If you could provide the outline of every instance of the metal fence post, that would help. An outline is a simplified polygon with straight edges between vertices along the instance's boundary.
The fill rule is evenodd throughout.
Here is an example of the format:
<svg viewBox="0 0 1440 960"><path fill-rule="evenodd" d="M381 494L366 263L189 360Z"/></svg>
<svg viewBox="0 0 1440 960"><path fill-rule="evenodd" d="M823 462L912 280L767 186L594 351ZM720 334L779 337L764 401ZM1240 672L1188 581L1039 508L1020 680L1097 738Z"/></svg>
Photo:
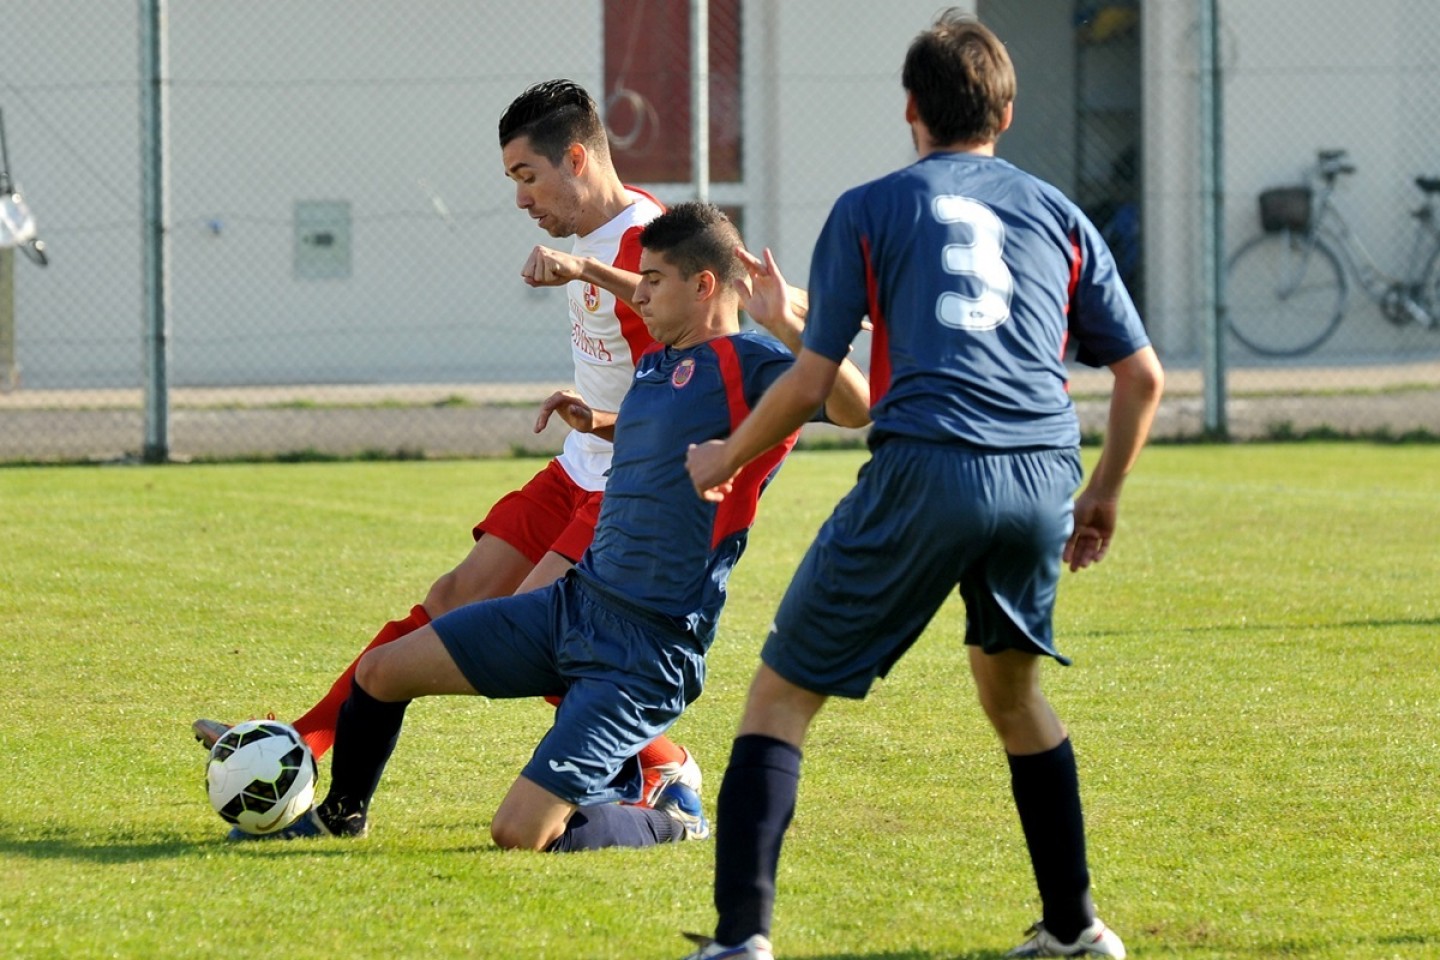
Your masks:
<svg viewBox="0 0 1440 960"><path fill-rule="evenodd" d="M169 456L168 344L170 304L169 263L170 247L166 222L169 204L169 184L167 168L169 141L168 0L140 0L141 106L141 170L143 278L145 366L144 399L145 436L142 457L146 463L165 462Z"/></svg>
<svg viewBox="0 0 1440 960"><path fill-rule="evenodd" d="M0 249L0 392L10 392L19 386L19 374L15 353L14 284L14 252L10 249Z"/></svg>
<svg viewBox="0 0 1440 960"><path fill-rule="evenodd" d="M1201 293L1204 330L1203 380L1205 433L1213 437L1224 437L1227 433L1224 341L1225 327L1225 243L1224 230L1223 115L1219 43L1219 0L1199 0L1198 56L1199 90L1200 217L1202 241Z"/></svg>
<svg viewBox="0 0 1440 960"><path fill-rule="evenodd" d="M691 102L693 182L696 200L703 201L709 200L710 163L709 42L709 0L692 0L690 13L691 25Z"/></svg>

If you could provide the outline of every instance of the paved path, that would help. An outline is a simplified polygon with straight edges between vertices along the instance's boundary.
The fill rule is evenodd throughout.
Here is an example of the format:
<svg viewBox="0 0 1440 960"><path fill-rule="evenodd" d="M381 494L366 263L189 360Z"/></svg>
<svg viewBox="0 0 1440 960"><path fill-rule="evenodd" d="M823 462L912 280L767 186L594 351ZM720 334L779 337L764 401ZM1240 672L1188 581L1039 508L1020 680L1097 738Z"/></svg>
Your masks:
<svg viewBox="0 0 1440 960"><path fill-rule="evenodd" d="M532 430L537 402L560 385L434 385L362 385L181 389L172 391L169 445L176 459L260 457L306 452L337 456L407 453L432 457L496 456L522 451L548 453L558 449L565 429L556 423L538 437ZM1284 428L1297 433L1326 428L1349 434L1422 431L1440 435L1440 364L1236 370L1229 375L1227 416L1230 435L1243 439L1266 437ZM22 389L0 394L0 461L113 460L136 456L144 443L143 398L139 390L41 391ZM1198 370L1171 370L1166 394L1153 434L1160 438L1196 437L1204 431L1204 407ZM1085 431L1102 433L1110 379L1108 371L1076 371L1071 386ZM858 440L863 433L818 425L807 428L806 440Z"/></svg>

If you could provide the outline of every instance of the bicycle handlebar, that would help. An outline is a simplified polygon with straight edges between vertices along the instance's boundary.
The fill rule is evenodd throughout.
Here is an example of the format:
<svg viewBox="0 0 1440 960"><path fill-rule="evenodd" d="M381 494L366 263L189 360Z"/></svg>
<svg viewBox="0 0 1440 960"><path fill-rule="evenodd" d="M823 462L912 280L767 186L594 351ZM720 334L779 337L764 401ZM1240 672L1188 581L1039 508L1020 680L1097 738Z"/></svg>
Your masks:
<svg viewBox="0 0 1440 960"><path fill-rule="evenodd" d="M1317 150L1317 164L1316 168L1318 175L1328 180L1333 180L1336 176L1354 174L1357 170L1356 166L1346 161L1348 151L1340 149Z"/></svg>

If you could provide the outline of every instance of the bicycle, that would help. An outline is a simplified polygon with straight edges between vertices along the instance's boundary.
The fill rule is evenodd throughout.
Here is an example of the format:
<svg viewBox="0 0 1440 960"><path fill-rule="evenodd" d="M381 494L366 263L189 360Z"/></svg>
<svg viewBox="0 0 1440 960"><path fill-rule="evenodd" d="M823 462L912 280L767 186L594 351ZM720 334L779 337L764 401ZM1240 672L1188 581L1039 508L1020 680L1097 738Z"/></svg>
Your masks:
<svg viewBox="0 0 1440 960"><path fill-rule="evenodd" d="M1227 289L1228 328L1235 338L1255 353L1275 357L1297 356L1315 349L1333 334L1345 316L1349 290L1347 270L1392 323L1436 329L1440 324L1440 212L1436 208L1440 177L1415 177L1424 204L1411 213L1418 223L1406 273L1397 279L1383 272L1332 200L1338 179L1357 172L1344 150L1321 150L1303 185L1267 189L1258 195L1262 232L1242 245L1229 259Z"/></svg>

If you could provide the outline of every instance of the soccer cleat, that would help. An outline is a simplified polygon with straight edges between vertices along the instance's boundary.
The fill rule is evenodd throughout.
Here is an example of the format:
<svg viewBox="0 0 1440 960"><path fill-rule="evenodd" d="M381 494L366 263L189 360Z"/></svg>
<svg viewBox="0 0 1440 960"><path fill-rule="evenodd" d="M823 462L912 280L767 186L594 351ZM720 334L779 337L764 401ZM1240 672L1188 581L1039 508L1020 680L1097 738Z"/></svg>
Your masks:
<svg viewBox="0 0 1440 960"><path fill-rule="evenodd" d="M696 934L687 933L683 934L698 946L697 950L687 956L682 960L774 960L773 948L767 938L760 934L754 934L742 943L734 946L727 946L714 942L711 938Z"/></svg>
<svg viewBox="0 0 1440 960"><path fill-rule="evenodd" d="M358 839L366 835L368 827L365 816L357 813L329 822L322 818L318 807L313 807L291 824L280 830L265 834L252 834L233 827L226 839L233 842L304 839L312 838L339 837Z"/></svg>
<svg viewBox="0 0 1440 960"><path fill-rule="evenodd" d="M1027 932L1029 939L1007 953L1006 957L1029 958L1094 956L1116 958L1126 958L1126 949L1119 937L1102 922L1096 918L1072 943L1063 943L1037 922Z"/></svg>
<svg viewBox="0 0 1440 960"><path fill-rule="evenodd" d="M192 724L192 731L195 738L207 751L213 749L215 744L232 726L219 721L201 718L196 720Z"/></svg>
<svg viewBox="0 0 1440 960"><path fill-rule="evenodd" d="M706 840L710 835L710 829L698 793L686 784L677 781L663 788L655 801L654 809L666 813L684 828L679 840Z"/></svg>
<svg viewBox="0 0 1440 960"><path fill-rule="evenodd" d="M643 768L644 788L641 805L655 807L661 792L672 783L683 783L696 793L700 793L702 788L702 773L689 750L682 747L685 757L684 761L658 764L652 767Z"/></svg>
<svg viewBox="0 0 1440 960"><path fill-rule="evenodd" d="M201 718L192 723L192 731L195 738L207 751L213 749L214 745L233 725L214 720ZM271 711L262 719L277 720L276 715Z"/></svg>

